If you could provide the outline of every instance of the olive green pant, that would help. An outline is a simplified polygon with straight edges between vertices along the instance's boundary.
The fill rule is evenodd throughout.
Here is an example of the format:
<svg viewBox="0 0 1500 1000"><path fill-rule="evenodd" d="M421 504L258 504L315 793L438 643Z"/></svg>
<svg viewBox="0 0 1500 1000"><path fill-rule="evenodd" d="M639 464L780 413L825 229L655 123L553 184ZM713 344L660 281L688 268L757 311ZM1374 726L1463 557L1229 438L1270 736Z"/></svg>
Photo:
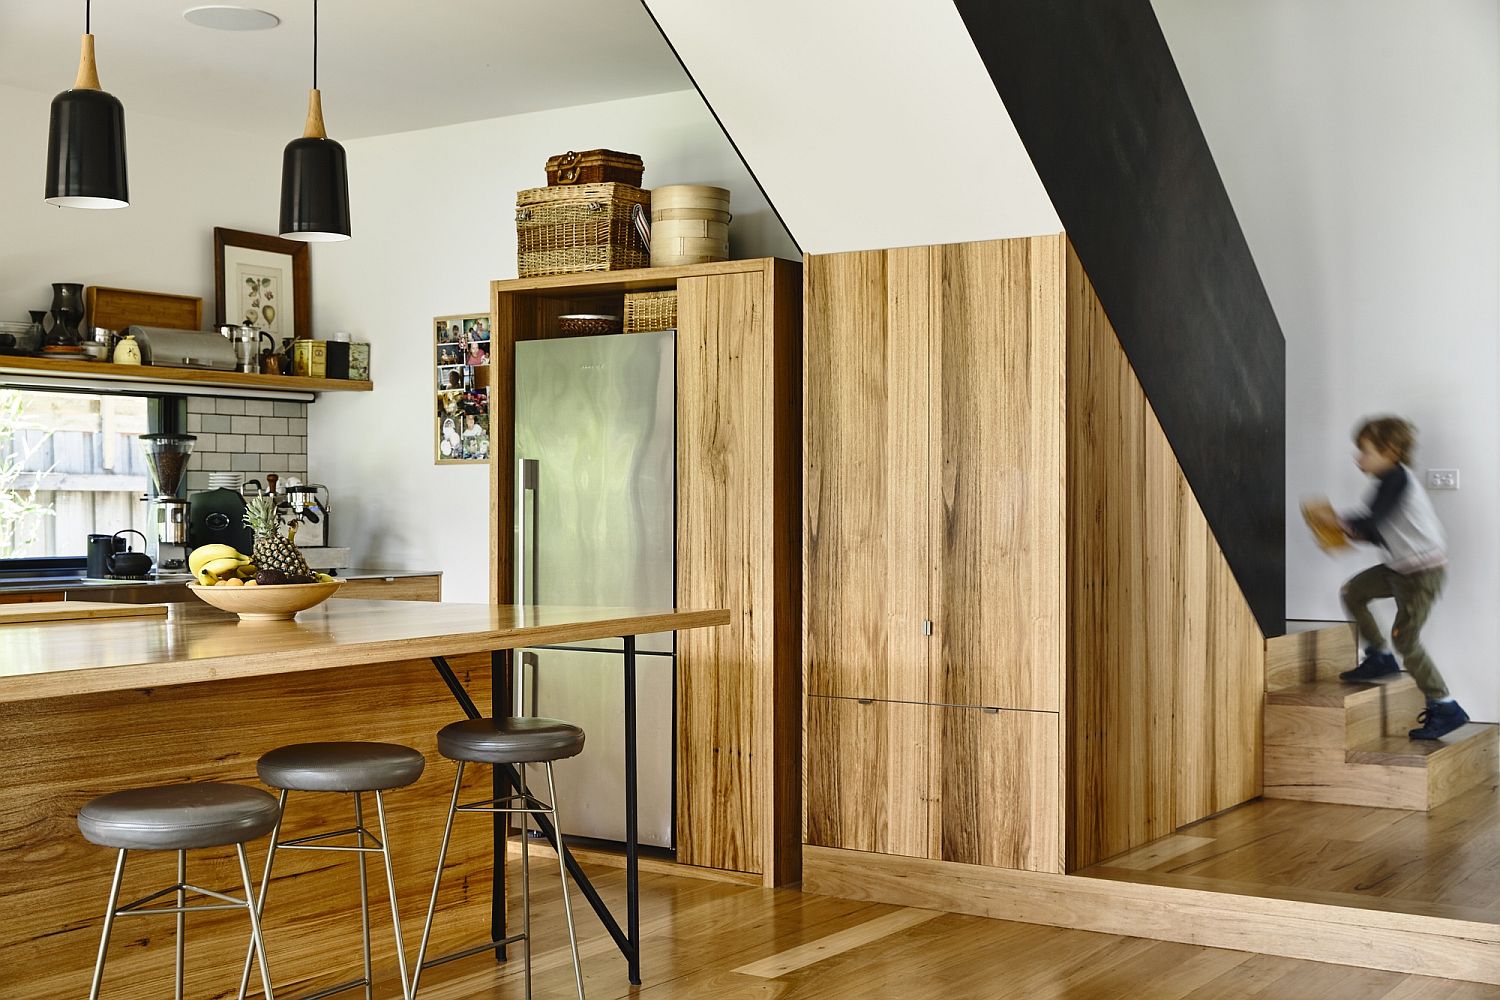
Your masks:
<svg viewBox="0 0 1500 1000"><path fill-rule="evenodd" d="M1408 671L1429 700L1448 697L1449 691L1442 677L1421 642L1421 631L1444 585L1446 572L1443 567L1404 574L1383 565L1376 565L1347 580L1341 592L1343 604L1352 616L1367 649L1385 650L1386 640L1368 606L1372 600L1394 597L1397 611L1391 630L1391 641Z"/></svg>

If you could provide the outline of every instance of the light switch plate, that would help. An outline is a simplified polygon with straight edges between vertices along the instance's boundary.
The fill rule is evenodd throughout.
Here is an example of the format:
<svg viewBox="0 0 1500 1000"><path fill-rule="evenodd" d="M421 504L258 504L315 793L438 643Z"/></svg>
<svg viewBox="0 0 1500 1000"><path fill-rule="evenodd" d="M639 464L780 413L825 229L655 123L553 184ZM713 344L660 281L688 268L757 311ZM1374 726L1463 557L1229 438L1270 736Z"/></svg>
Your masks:
<svg viewBox="0 0 1500 1000"><path fill-rule="evenodd" d="M1460 486L1460 474L1458 469L1428 469L1427 474L1427 489L1432 490L1458 490Z"/></svg>

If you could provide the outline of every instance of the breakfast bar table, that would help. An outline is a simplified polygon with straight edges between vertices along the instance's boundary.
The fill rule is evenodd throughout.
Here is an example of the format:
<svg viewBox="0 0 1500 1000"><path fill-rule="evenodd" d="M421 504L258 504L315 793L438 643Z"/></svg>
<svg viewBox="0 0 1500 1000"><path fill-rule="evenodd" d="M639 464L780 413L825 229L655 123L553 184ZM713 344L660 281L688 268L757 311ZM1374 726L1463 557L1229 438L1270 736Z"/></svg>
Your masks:
<svg viewBox="0 0 1500 1000"><path fill-rule="evenodd" d="M727 609L621 608L444 604L386 601L334 600L300 614L294 621L246 622L201 604L169 604L167 615L0 626L0 704L282 675L338 669L347 672L349 685L359 686L363 673L400 660L429 659L467 717L484 715L449 662L463 654L489 654L492 715L510 712L511 650L621 637L625 697L626 921L622 928L550 822L539 824L627 962L629 981L640 984L639 889L636 834L635 723L635 639L638 635L726 625L731 620ZM505 816L495 814L491 938L505 937ZM496 785L516 780L513 771L496 773Z"/></svg>

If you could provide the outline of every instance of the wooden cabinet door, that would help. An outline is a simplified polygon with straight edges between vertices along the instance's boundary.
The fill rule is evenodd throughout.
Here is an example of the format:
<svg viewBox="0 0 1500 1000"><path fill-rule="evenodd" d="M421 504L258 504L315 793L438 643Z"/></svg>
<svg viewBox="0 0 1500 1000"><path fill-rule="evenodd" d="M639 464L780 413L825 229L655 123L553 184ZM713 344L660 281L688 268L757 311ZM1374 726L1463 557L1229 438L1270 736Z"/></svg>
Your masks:
<svg viewBox="0 0 1500 1000"><path fill-rule="evenodd" d="M1060 236L952 245L938 248L937 315L932 332L932 445L934 475L931 518L936 652L928 702L1057 712L1062 662L1064 555L1064 241Z"/></svg>
<svg viewBox="0 0 1500 1000"><path fill-rule="evenodd" d="M805 841L816 846L926 858L929 852L928 779L928 736L932 710L926 705L811 696L806 699L806 738L805 749L806 790Z"/></svg>
<svg viewBox="0 0 1500 1000"><path fill-rule="evenodd" d="M928 413L934 249L920 248L809 256L805 288L804 396L803 647L806 694L927 702L928 645L922 624L930 617Z"/></svg>
<svg viewBox="0 0 1500 1000"><path fill-rule="evenodd" d="M768 525L760 515L763 492L772 488L763 424L763 350L770 350L763 325L762 276L755 273L683 279L679 284L677 479L678 516L677 601L681 607L729 608L732 618L726 627L685 631L678 635L677 833L680 862L748 872L760 871L761 848L754 763L758 698L756 656L770 657L758 618L772 616L773 594L768 561L760 556L773 545Z"/></svg>
<svg viewBox="0 0 1500 1000"><path fill-rule="evenodd" d="M933 706L931 720L930 787L936 793L929 804L930 856L944 861L1047 872L1063 872L1063 844L1061 837L1059 715L1052 713Z"/></svg>

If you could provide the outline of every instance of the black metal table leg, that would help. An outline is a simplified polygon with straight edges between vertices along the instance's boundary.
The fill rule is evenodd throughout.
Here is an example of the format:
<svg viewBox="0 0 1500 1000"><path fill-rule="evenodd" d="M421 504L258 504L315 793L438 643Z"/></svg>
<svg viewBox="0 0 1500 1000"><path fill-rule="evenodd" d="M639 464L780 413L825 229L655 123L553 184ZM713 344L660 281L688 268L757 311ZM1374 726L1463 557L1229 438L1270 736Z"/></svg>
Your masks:
<svg viewBox="0 0 1500 1000"><path fill-rule="evenodd" d="M493 840L491 941L503 940L507 936L506 889L506 870L508 858L508 827L510 819L508 814L496 813L492 815L492 832ZM510 714L508 707L512 702L511 691L513 684L513 650L495 650L491 655L492 719ZM492 768L492 794L497 801L519 785L519 781L513 782L510 769ZM495 949L496 962L506 961L506 946L502 944ZM527 835L523 825L521 836Z"/></svg>
<svg viewBox="0 0 1500 1000"><path fill-rule="evenodd" d="M625 636L623 640L624 666L624 742L627 909L627 936L630 946L627 955L629 983L640 985L638 835L636 707L636 636Z"/></svg>
<svg viewBox="0 0 1500 1000"><path fill-rule="evenodd" d="M627 934L621 927L549 819L544 814L532 817L541 832L562 858L568 872L626 960L631 984L639 985L639 918L636 795L635 702L635 638L625 637L626 744L627 872ZM505 936L504 881L505 840L502 814L496 814L496 827L492 922L492 941ZM509 716L511 701L511 659L509 650L491 653L493 717ZM467 717L473 719L484 717L444 657L432 657L433 664ZM519 787L519 774L509 765L496 769L496 797ZM497 948L497 959L504 959L504 946Z"/></svg>

